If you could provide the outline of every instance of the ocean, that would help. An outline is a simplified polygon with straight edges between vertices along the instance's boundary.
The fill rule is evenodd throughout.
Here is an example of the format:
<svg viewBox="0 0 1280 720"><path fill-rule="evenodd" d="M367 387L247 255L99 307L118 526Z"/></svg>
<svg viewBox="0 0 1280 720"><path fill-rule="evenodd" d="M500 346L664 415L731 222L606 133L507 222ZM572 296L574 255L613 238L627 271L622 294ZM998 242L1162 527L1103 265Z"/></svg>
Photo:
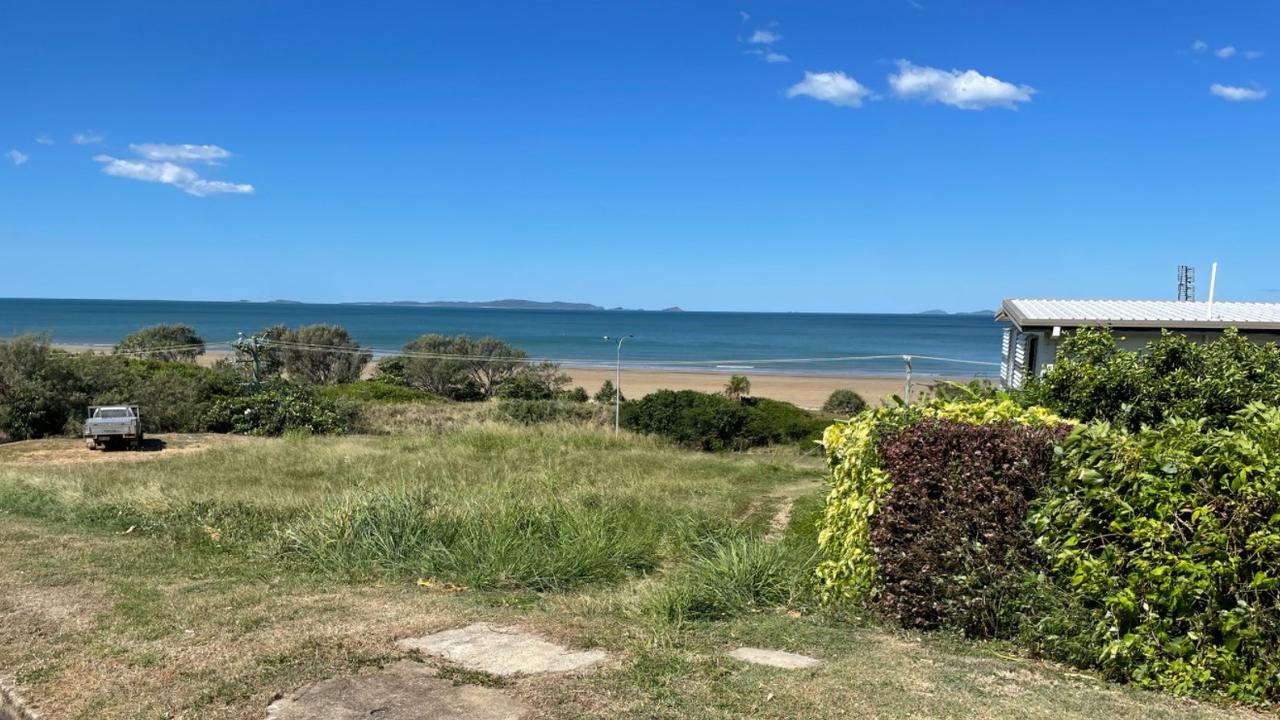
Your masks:
<svg viewBox="0 0 1280 720"><path fill-rule="evenodd" d="M392 352L421 334L435 333L498 337L538 357L580 366L613 365L615 345L601 338L630 334L623 353L625 367L732 372L867 375L901 375L904 355L947 358L953 361L914 358L913 369L917 374L956 377L996 377L1001 343L1001 325L986 315L957 315L699 312L450 308L372 305L52 299L0 299L0 337L30 332L51 334L54 343L109 346L136 329L158 323L185 323L193 326L211 346L280 322L292 327L316 323L342 324L361 344L380 354Z"/></svg>

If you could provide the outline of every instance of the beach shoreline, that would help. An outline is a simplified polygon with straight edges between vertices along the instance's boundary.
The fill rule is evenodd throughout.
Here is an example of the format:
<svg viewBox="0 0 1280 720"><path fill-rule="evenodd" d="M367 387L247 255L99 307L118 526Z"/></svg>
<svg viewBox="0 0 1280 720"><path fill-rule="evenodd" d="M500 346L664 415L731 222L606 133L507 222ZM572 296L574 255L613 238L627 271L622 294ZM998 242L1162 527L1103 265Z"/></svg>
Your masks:
<svg viewBox="0 0 1280 720"><path fill-rule="evenodd" d="M906 378L902 375L861 375L790 373L775 371L680 369L661 369L628 366L624 363L622 367L622 388L624 397L635 399L661 389L721 392L732 375L745 375L751 381L751 395L785 401L807 409L819 409L833 390L852 389L871 404L876 404L904 394ZM571 378L570 386L581 386L592 396L606 380L615 381L615 368L601 366L591 367L564 365L560 369ZM912 398L918 400L937 384L944 381L965 382L973 378L915 375L912 384ZM198 363L205 366L233 357L234 353L226 350L210 350L198 358ZM56 344L57 349L73 352L110 352L110 346L75 344ZM366 368L365 377L371 376L373 363Z"/></svg>

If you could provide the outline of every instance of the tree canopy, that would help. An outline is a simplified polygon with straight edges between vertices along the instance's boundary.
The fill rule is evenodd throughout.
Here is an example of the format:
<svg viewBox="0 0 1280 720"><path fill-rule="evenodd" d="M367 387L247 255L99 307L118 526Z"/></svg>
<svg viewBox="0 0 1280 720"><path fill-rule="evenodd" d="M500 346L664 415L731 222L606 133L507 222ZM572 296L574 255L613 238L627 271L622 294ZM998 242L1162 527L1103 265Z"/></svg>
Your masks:
<svg viewBox="0 0 1280 720"><path fill-rule="evenodd" d="M125 354L148 359L194 362L196 358L205 353L205 342L190 325L180 324L159 324L141 329L125 337L114 347L113 352L117 354Z"/></svg>

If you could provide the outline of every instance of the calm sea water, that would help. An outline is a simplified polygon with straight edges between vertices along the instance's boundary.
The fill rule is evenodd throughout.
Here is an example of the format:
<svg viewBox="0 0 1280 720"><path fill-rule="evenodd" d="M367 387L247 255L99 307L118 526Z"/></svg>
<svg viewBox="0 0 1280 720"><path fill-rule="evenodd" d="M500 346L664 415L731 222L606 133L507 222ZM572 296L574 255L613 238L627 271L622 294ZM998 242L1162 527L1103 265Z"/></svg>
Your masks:
<svg viewBox="0 0 1280 720"><path fill-rule="evenodd" d="M724 366L750 366L751 372L858 374L901 374L902 359L824 361L813 358L877 355L924 355L991 363L999 360L1001 326L989 317L882 314L849 314L520 310L266 303L25 299L0 299L0 336L29 332L50 333L55 342L69 344L111 344L138 328L158 323L188 323L210 343L224 342L276 323L297 326L315 323L342 324L362 345L391 352L422 333L494 335L526 350L530 355L575 364L612 364L615 346L602 340L603 335L635 334L624 346L624 363L630 367L731 371ZM997 367L915 359L914 371L924 374L995 377Z"/></svg>

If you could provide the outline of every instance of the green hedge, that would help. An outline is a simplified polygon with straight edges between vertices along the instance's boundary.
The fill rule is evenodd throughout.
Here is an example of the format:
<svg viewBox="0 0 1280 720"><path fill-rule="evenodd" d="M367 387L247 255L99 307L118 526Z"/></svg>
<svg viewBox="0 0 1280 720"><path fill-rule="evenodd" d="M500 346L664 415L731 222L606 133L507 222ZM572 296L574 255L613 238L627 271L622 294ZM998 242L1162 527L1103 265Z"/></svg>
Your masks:
<svg viewBox="0 0 1280 720"><path fill-rule="evenodd" d="M1029 520L1048 568L1044 579L1071 602L1054 604L1036 623L1034 638L1042 651L1078 663L1095 664L1114 677L1183 694L1221 694L1247 701L1280 700L1280 410L1253 404L1230 418L1226 428L1213 428L1209 422L1176 420L1134 434L1103 423L1079 427L1066 442L1053 482L1045 491Z"/></svg>
<svg viewBox="0 0 1280 720"><path fill-rule="evenodd" d="M1233 413L1254 402L1280 405L1280 347L1273 343L1255 344L1231 328L1209 343L1200 343L1167 331L1139 352L1120 349L1115 335L1107 329L1083 328L1067 337L1058 350L1053 367L1018 393L1023 402L1047 407L1063 415L1083 421L1103 420L1135 430L1144 425L1155 425L1169 418L1204 419L1212 426L1227 426Z"/></svg>
<svg viewBox="0 0 1280 720"><path fill-rule="evenodd" d="M894 405L871 409L850 420L835 422L826 429L822 441L829 467L831 488L819 527L820 562L817 569L822 597L829 602L854 599L865 600L879 588L876 556L871 543L872 519L881 508L893 483L883 464L880 449L883 440L926 418L936 418L977 425L996 422L1004 422L1040 427L1056 426L1063 421L1042 408L1025 408L1005 396L977 402L940 402L927 405Z"/></svg>

